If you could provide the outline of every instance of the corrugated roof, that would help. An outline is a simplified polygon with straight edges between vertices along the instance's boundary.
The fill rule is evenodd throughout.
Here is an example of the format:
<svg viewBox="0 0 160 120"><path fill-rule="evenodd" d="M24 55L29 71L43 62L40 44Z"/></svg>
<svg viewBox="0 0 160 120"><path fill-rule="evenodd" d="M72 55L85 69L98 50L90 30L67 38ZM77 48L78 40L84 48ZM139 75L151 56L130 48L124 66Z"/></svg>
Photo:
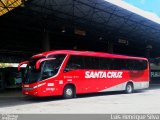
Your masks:
<svg viewBox="0 0 160 120"><path fill-rule="evenodd" d="M0 0L0 16L1 16L6 13L12 10L22 4L22 0Z"/></svg>

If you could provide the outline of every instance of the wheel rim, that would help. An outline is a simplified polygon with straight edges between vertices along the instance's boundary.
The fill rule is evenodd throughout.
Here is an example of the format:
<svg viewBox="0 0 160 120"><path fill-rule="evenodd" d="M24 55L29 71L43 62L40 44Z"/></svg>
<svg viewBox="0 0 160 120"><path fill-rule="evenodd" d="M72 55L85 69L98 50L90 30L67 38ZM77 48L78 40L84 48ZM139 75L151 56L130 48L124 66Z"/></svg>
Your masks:
<svg viewBox="0 0 160 120"><path fill-rule="evenodd" d="M72 96L73 92L72 89L67 89L66 91L66 95L71 96Z"/></svg>
<svg viewBox="0 0 160 120"><path fill-rule="evenodd" d="M131 85L127 85L127 92L130 93L132 92L132 86Z"/></svg>

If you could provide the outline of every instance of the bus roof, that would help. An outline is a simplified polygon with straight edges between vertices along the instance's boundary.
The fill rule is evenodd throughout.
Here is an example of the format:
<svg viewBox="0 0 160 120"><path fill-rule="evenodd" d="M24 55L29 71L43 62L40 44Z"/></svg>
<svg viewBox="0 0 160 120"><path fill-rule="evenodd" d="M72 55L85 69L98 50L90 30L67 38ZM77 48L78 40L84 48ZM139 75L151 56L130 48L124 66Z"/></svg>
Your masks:
<svg viewBox="0 0 160 120"><path fill-rule="evenodd" d="M147 58L139 57L135 57L123 55L114 54L101 52L86 51L67 50L55 50L53 51L49 51L45 52L32 56L32 58L45 57L50 56L48 55L60 54L64 54L77 55L92 56L102 57L115 58L131 59L148 60Z"/></svg>

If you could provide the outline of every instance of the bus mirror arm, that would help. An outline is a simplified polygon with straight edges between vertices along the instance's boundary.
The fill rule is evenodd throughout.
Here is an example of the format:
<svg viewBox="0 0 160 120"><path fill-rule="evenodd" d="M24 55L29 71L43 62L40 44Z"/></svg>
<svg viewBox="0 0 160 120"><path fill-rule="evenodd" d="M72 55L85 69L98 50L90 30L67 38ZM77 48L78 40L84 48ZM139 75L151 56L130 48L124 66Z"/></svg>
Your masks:
<svg viewBox="0 0 160 120"><path fill-rule="evenodd" d="M23 64L27 64L28 66L29 62L30 61L24 61L18 64L18 71L19 71L22 69L20 68Z"/></svg>
<svg viewBox="0 0 160 120"><path fill-rule="evenodd" d="M35 66L37 70L40 68L40 64L44 61L57 59L55 58L44 58L40 59L36 62L36 66Z"/></svg>
<svg viewBox="0 0 160 120"><path fill-rule="evenodd" d="M70 70L65 69L64 72L68 72Z"/></svg>

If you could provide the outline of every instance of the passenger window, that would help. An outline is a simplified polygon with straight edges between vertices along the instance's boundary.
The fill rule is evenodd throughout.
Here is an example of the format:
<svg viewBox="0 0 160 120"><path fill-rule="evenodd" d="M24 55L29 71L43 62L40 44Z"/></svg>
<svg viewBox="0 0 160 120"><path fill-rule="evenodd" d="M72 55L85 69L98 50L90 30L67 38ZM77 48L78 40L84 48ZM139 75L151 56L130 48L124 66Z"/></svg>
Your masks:
<svg viewBox="0 0 160 120"><path fill-rule="evenodd" d="M99 58L100 57L94 57L86 56L84 57L85 69L96 69L94 70L99 69L100 69Z"/></svg>
<svg viewBox="0 0 160 120"><path fill-rule="evenodd" d="M42 76L42 80L49 78L57 74L65 57L65 55L55 55L54 58L56 59L52 60L48 60L43 62L45 64L41 64L43 67Z"/></svg>
<svg viewBox="0 0 160 120"><path fill-rule="evenodd" d="M44 64L44 66L42 74L42 79L46 79L55 75L58 71L59 67L55 65L59 64L53 60L48 60L50 61L45 61Z"/></svg>
<svg viewBox="0 0 160 120"><path fill-rule="evenodd" d="M71 55L64 70L64 72L66 72L79 69L84 69L83 56L81 56Z"/></svg>
<svg viewBox="0 0 160 120"><path fill-rule="evenodd" d="M100 58L100 68L103 70L109 70L111 66L111 59L105 58Z"/></svg>

